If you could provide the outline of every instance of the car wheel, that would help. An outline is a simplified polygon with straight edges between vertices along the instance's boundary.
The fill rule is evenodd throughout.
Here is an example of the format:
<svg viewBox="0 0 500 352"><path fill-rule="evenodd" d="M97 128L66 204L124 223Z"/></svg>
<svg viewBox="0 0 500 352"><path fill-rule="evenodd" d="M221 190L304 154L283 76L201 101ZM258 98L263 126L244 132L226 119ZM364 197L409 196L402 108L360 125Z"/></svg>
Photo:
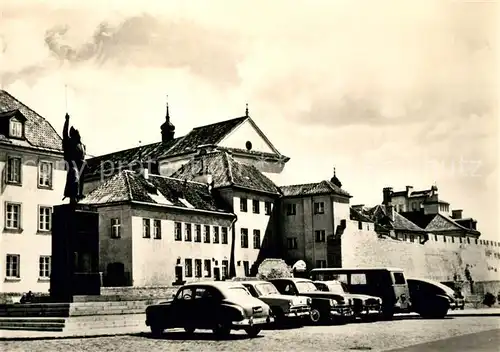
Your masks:
<svg viewBox="0 0 500 352"><path fill-rule="evenodd" d="M184 327L185 332L188 334L193 334L195 330L195 328L189 327Z"/></svg>
<svg viewBox="0 0 500 352"><path fill-rule="evenodd" d="M245 328L245 332L246 332L248 336L252 338L257 336L260 333L261 329L257 327L253 326L254 327L249 327Z"/></svg>
<svg viewBox="0 0 500 352"><path fill-rule="evenodd" d="M285 317L283 311L279 308L275 308L275 310L273 310L275 322L275 324L279 326L283 325L285 321Z"/></svg>
<svg viewBox="0 0 500 352"><path fill-rule="evenodd" d="M164 329L158 326L153 326L153 324L150 328L153 336L158 337L162 335L164 331Z"/></svg>
<svg viewBox="0 0 500 352"><path fill-rule="evenodd" d="M392 320L394 315L394 308L393 310L391 306L391 308L387 308L383 309L381 318L388 321Z"/></svg>
<svg viewBox="0 0 500 352"><path fill-rule="evenodd" d="M224 322L220 322L218 323L217 323L213 330L213 333L218 336L221 337L226 337L230 335L231 329L230 325Z"/></svg>
<svg viewBox="0 0 500 352"><path fill-rule="evenodd" d="M310 312L310 321L315 324L319 322L320 322L321 318L321 314L319 310L317 309L312 309Z"/></svg>

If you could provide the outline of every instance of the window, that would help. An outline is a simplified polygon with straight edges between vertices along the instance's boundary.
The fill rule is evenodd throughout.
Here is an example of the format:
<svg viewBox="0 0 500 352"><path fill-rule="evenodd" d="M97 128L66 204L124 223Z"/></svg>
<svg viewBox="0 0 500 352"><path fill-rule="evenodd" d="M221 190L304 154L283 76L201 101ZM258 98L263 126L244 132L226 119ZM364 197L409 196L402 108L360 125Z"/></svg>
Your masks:
<svg viewBox="0 0 500 352"><path fill-rule="evenodd" d="M446 236L443 236L443 242L447 243L445 242L448 242L446 240Z"/></svg>
<svg viewBox="0 0 500 352"><path fill-rule="evenodd" d="M228 244L228 228L226 227L222 227L222 244Z"/></svg>
<svg viewBox="0 0 500 352"><path fill-rule="evenodd" d="M477 246L478 243L478 239L475 239L475 243Z"/></svg>
<svg viewBox="0 0 500 352"><path fill-rule="evenodd" d="M51 221L52 207L40 206L39 209L38 227L38 231L50 231L51 229Z"/></svg>
<svg viewBox="0 0 500 352"><path fill-rule="evenodd" d="M467 237L467 243L470 244L470 237ZM496 244L495 245L496 247Z"/></svg>
<svg viewBox="0 0 500 352"><path fill-rule="evenodd" d="M228 260L223 260L222 263L222 278L228 278L229 274L228 276Z"/></svg>
<svg viewBox="0 0 500 352"><path fill-rule="evenodd" d="M219 228L218 226L214 226L213 231L214 229L213 242L214 243L219 243Z"/></svg>
<svg viewBox="0 0 500 352"><path fill-rule="evenodd" d="M451 236L451 242L454 243L455 241L454 242L454 238L455 237Z"/></svg>
<svg viewBox="0 0 500 352"><path fill-rule="evenodd" d="M394 278L394 284L399 285L406 284L405 278L403 273L399 273L395 272L394 274L393 272Z"/></svg>
<svg viewBox="0 0 500 352"><path fill-rule="evenodd" d="M296 204L287 204L287 215L296 215Z"/></svg>
<svg viewBox="0 0 500 352"><path fill-rule="evenodd" d="M195 242L201 242L201 225L197 224L195 226Z"/></svg>
<svg viewBox="0 0 500 352"><path fill-rule="evenodd" d="M155 219L154 222L154 239L160 239L162 238L161 229L161 220L157 219Z"/></svg>
<svg viewBox="0 0 500 352"><path fill-rule="evenodd" d="M259 214L260 212L260 201L258 200L252 200L252 210L254 214Z"/></svg>
<svg viewBox="0 0 500 352"><path fill-rule="evenodd" d="M175 222L174 227L174 235L175 241L182 241L182 223L179 222Z"/></svg>
<svg viewBox="0 0 500 352"><path fill-rule="evenodd" d="M271 202L266 201L265 204L265 215L271 215L272 210L272 206Z"/></svg>
<svg viewBox="0 0 500 352"><path fill-rule="evenodd" d="M210 227L209 225L205 225L204 230L204 243L210 243Z"/></svg>
<svg viewBox="0 0 500 352"><path fill-rule="evenodd" d="M243 212L247 212L247 199L245 198L240 198L240 211Z"/></svg>
<svg viewBox="0 0 500 352"><path fill-rule="evenodd" d="M326 230L316 230L315 233L315 238L316 242L325 242L325 236L326 238L325 231Z"/></svg>
<svg viewBox="0 0 500 352"><path fill-rule="evenodd" d="M326 260L316 260L316 268L326 268L327 266L327 264Z"/></svg>
<svg viewBox="0 0 500 352"><path fill-rule="evenodd" d="M10 203L6 203L6 214L5 219L6 217L5 225L6 229L15 230L19 230L20 228L21 206L20 204Z"/></svg>
<svg viewBox="0 0 500 352"><path fill-rule="evenodd" d="M417 210L417 204L416 203L412 203L412 210L415 211Z"/></svg>
<svg viewBox="0 0 500 352"><path fill-rule="evenodd" d="M462 243L463 242L462 237L459 237L459 242Z"/></svg>
<svg viewBox="0 0 500 352"><path fill-rule="evenodd" d="M205 277L211 277L211 261L210 259L206 259L205 261L204 259L204 269Z"/></svg>
<svg viewBox="0 0 500 352"><path fill-rule="evenodd" d="M143 219L143 238L150 238L150 219Z"/></svg>
<svg viewBox="0 0 500 352"><path fill-rule="evenodd" d="M121 226L120 219L118 218L114 218L112 219L111 220L111 238L121 238Z"/></svg>
<svg viewBox="0 0 500 352"><path fill-rule="evenodd" d="M287 245L288 249L296 249L298 248L297 243L297 239L295 238L287 238Z"/></svg>
<svg viewBox="0 0 500 352"><path fill-rule="evenodd" d="M10 121L10 132L9 130L10 137L18 138L22 138L23 135L22 130L23 132L23 127L21 122L16 119L12 118Z"/></svg>
<svg viewBox="0 0 500 352"><path fill-rule="evenodd" d="M351 285L366 285L367 281L366 280L366 275L362 273L351 274Z"/></svg>
<svg viewBox="0 0 500 352"><path fill-rule="evenodd" d="M414 242L415 240L415 236L414 235L410 235L410 242Z"/></svg>
<svg viewBox="0 0 500 352"><path fill-rule="evenodd" d="M39 278L43 278L46 279L50 278L51 264L51 257L49 256L40 256L39 261Z"/></svg>
<svg viewBox="0 0 500 352"><path fill-rule="evenodd" d="M324 212L324 202L315 202L314 205L314 214L323 214Z"/></svg>
<svg viewBox="0 0 500 352"><path fill-rule="evenodd" d="M241 231L241 248L248 248L248 229L244 228L242 228Z"/></svg>
<svg viewBox="0 0 500 352"><path fill-rule="evenodd" d="M260 249L261 247L261 241L260 230L253 230L253 243L254 249Z"/></svg>
<svg viewBox="0 0 500 352"><path fill-rule="evenodd" d="M435 240L437 243L438 239L438 236L436 235L434 235Z"/></svg>
<svg viewBox="0 0 500 352"><path fill-rule="evenodd" d="M38 186L40 187L44 187L48 188L52 187L52 170L53 168L52 163L48 162L41 162L39 163L38 176L39 176L38 181Z"/></svg>
<svg viewBox="0 0 500 352"><path fill-rule="evenodd" d="M19 157L10 157L8 158L7 167L7 183L20 184L21 182L21 158Z"/></svg>
<svg viewBox="0 0 500 352"><path fill-rule="evenodd" d="M358 221L358 229L361 230L363 229L362 224L362 222L360 221Z"/></svg>
<svg viewBox="0 0 500 352"><path fill-rule="evenodd" d="M191 242L192 240L192 225L188 223L186 223L185 226L185 241Z"/></svg>
<svg viewBox="0 0 500 352"><path fill-rule="evenodd" d="M9 278L19 278L20 276L20 255L16 254L7 254L6 259L6 277Z"/></svg>
<svg viewBox="0 0 500 352"><path fill-rule="evenodd" d="M195 276L199 278L202 277L202 263L201 259L195 259Z"/></svg>
<svg viewBox="0 0 500 352"><path fill-rule="evenodd" d="M250 266L248 261L243 261L244 271L246 277L250 276Z"/></svg>
<svg viewBox="0 0 500 352"><path fill-rule="evenodd" d="M185 259L185 277L192 277L193 274L192 269L192 259Z"/></svg>

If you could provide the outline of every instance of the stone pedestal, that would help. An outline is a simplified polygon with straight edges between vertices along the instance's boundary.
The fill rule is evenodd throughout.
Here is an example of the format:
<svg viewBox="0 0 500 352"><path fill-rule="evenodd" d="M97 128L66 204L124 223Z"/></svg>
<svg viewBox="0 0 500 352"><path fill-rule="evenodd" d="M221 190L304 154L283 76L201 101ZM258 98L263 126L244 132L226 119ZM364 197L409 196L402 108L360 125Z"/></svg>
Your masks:
<svg viewBox="0 0 500 352"><path fill-rule="evenodd" d="M99 217L96 211L88 207L80 205L65 204L54 207L52 221L52 250L51 271L50 290L51 300L59 302L73 302L73 295L99 295L101 282L99 271Z"/></svg>

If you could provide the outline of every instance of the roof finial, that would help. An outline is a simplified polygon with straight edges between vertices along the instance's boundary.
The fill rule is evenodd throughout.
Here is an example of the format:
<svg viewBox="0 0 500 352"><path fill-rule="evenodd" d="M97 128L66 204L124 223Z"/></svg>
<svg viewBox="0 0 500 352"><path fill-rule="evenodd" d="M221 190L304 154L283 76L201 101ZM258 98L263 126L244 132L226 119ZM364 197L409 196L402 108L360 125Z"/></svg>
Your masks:
<svg viewBox="0 0 500 352"><path fill-rule="evenodd" d="M168 119L170 118L169 113L169 108L168 99L168 95L166 95L166 118Z"/></svg>
<svg viewBox="0 0 500 352"><path fill-rule="evenodd" d="M246 103L246 107L245 114L246 117L249 117L249 114L248 103Z"/></svg>
<svg viewBox="0 0 500 352"><path fill-rule="evenodd" d="M67 84L65 84L65 109L67 113L68 111L68 105L67 90Z"/></svg>
<svg viewBox="0 0 500 352"><path fill-rule="evenodd" d="M334 172L333 173L335 178L336 174L336 168L334 167L333 170Z"/></svg>

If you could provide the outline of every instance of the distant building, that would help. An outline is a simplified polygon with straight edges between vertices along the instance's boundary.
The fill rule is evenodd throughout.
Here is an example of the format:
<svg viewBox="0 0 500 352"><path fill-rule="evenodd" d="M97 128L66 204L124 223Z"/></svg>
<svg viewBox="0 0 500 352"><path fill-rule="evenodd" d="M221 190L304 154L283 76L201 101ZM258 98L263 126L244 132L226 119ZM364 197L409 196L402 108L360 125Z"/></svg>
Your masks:
<svg viewBox="0 0 500 352"><path fill-rule="evenodd" d="M346 227L346 222L350 216L349 202L351 195L343 189L342 185L334 173L332 179L313 183L283 186L279 188L283 194L280 202L279 223L282 240L281 246L286 249L285 256L288 263L292 264L299 260L304 260L309 268L316 267L340 267L342 254L340 248L341 237Z"/></svg>
<svg viewBox="0 0 500 352"><path fill-rule="evenodd" d="M51 265L51 222L53 205L60 204L62 198L66 172L64 167L61 138L48 121L4 90L0 90L0 162L1 176L0 228L2 232L0 236L0 273L1 291L7 292L48 291Z"/></svg>

